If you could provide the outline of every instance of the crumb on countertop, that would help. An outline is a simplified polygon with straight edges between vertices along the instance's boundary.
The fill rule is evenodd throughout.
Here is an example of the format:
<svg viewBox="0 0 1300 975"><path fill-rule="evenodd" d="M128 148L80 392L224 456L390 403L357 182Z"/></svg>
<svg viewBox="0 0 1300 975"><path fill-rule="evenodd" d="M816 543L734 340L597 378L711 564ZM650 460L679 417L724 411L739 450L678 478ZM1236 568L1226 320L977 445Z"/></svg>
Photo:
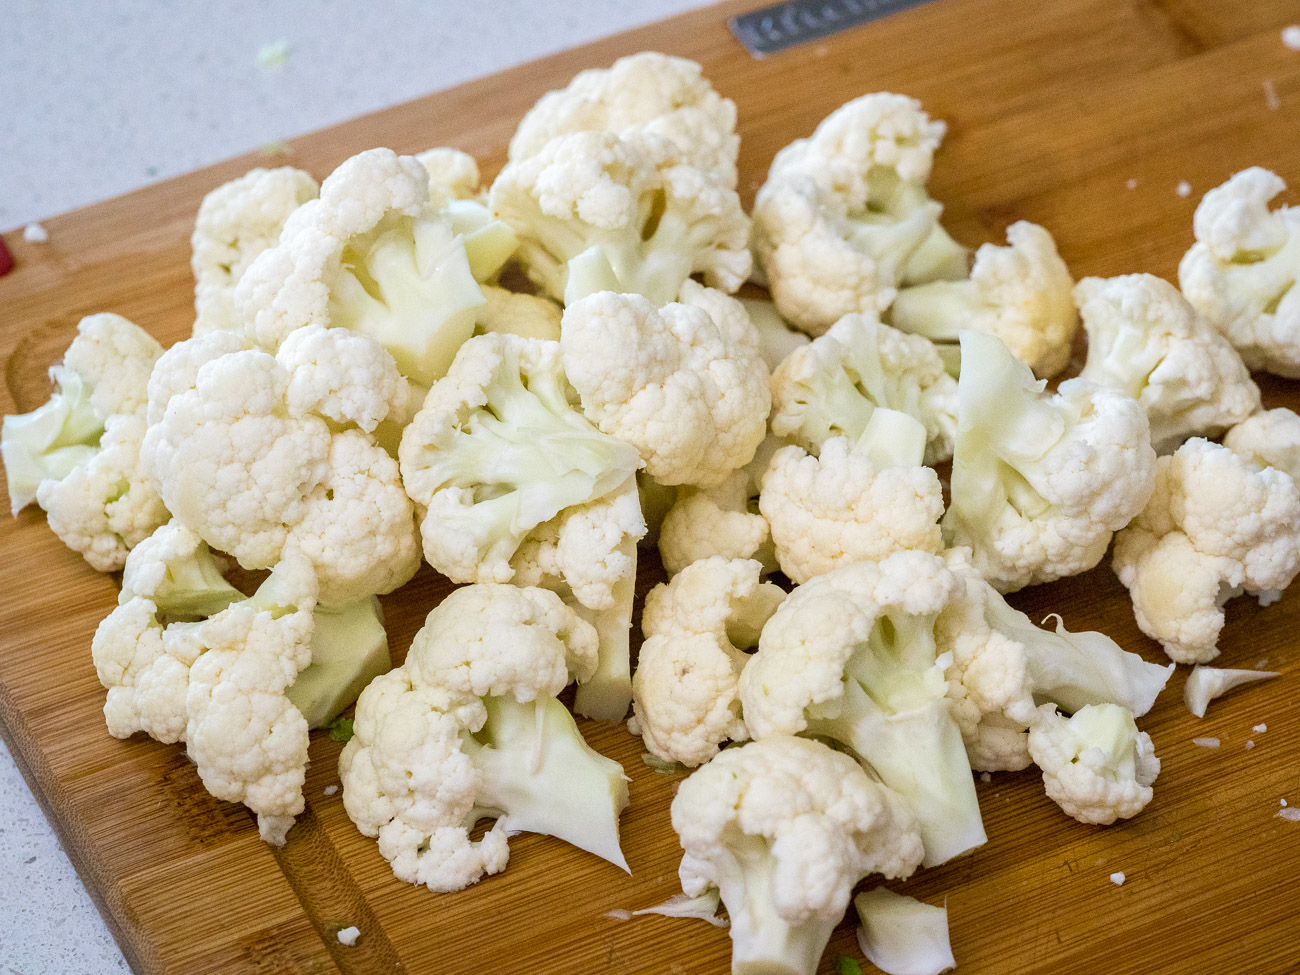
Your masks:
<svg viewBox="0 0 1300 975"><path fill-rule="evenodd" d="M1176 188L1176 192L1179 197L1186 197L1190 196L1192 189L1191 184L1185 180L1179 182Z"/></svg>
<svg viewBox="0 0 1300 975"><path fill-rule="evenodd" d="M24 229L23 234L24 240L29 243L39 244L47 242L49 238L48 231L39 223L34 222L28 224Z"/></svg>
<svg viewBox="0 0 1300 975"><path fill-rule="evenodd" d="M1125 873L1121 871L1118 871L1110 874L1110 879L1116 886L1121 886L1125 883L1126 879Z"/></svg>
<svg viewBox="0 0 1300 975"><path fill-rule="evenodd" d="M354 946L360 938L361 931L355 926L349 926L338 931L336 935L338 942L346 946Z"/></svg>
<svg viewBox="0 0 1300 975"><path fill-rule="evenodd" d="M1300 51L1300 25L1292 25L1285 27L1281 32L1282 43L1289 49L1295 51Z"/></svg>
<svg viewBox="0 0 1300 975"><path fill-rule="evenodd" d="M1201 747L1213 749L1220 747L1221 742L1219 738L1215 737L1199 737L1191 739L1193 744Z"/></svg>
<svg viewBox="0 0 1300 975"><path fill-rule="evenodd" d="M324 796L332 796L338 793L339 787L336 783L328 786L323 791Z"/></svg>

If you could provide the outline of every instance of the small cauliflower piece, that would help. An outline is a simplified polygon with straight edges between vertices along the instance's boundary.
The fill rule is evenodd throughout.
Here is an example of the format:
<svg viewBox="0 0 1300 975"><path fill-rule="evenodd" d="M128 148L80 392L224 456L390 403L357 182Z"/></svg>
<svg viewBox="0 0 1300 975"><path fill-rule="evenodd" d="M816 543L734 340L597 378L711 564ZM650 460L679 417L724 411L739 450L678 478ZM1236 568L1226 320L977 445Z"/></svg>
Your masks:
<svg viewBox="0 0 1300 975"><path fill-rule="evenodd" d="M404 665L377 678L361 693L353 733L338 760L346 812L364 835L378 838L380 851L399 879L441 891L459 890L505 868L508 858L507 837L517 831L550 834L626 869L618 838L618 818L629 797L622 767L587 747L571 716L555 697L573 677L588 677L596 666L597 634L552 592L535 588L485 584L458 589L432 610L414 639ZM478 840L469 839L475 824L492 817L497 823Z"/></svg>
<svg viewBox="0 0 1300 975"><path fill-rule="evenodd" d="M1233 688L1262 679L1280 676L1279 672L1215 668L1197 664L1187 678L1184 689L1184 701L1189 711L1198 718L1204 717L1210 701L1214 700Z"/></svg>
<svg viewBox="0 0 1300 975"><path fill-rule="evenodd" d="M191 241L191 267L194 274L196 319L192 330L195 336L215 329L238 330L241 326L234 302L234 289L246 270L259 255L277 243L286 220L300 206L318 195L320 186L307 172L291 167L282 167L275 169L257 168L209 192L200 205Z"/></svg>
<svg viewBox="0 0 1300 975"><path fill-rule="evenodd" d="M809 343L810 339L806 333L791 328L780 315L771 300L741 297L740 301L748 314L759 336L760 353L770 369L774 371L788 355Z"/></svg>
<svg viewBox="0 0 1300 975"><path fill-rule="evenodd" d="M957 422L957 383L946 371L934 345L924 338L903 333L864 315L847 315L809 345L795 350L772 373L772 431L815 453L829 437L842 436L858 440L877 406L905 412L924 424L926 435L925 463L934 464L950 459Z"/></svg>
<svg viewBox="0 0 1300 975"><path fill-rule="evenodd" d="M714 175L730 188L736 185L739 138L735 131L737 110L732 100L719 96L703 76L700 65L687 59L646 51L618 59L609 69L587 69L575 75L566 88L545 93L523 118L510 143L508 154L511 161L537 155L555 137L576 132L601 131L617 133L651 132L673 142L690 165Z"/></svg>
<svg viewBox="0 0 1300 975"><path fill-rule="evenodd" d="M612 132L581 132L554 137L537 154L512 160L494 182L489 195L493 212L515 230L520 240L518 258L527 274L545 294L568 305L601 290L640 294L659 306L675 300L688 277L699 272L709 286L733 293L748 277L753 263L748 248L749 224L734 190L720 178L687 162L682 151L666 139L637 130L620 137Z"/></svg>
<svg viewBox="0 0 1300 975"><path fill-rule="evenodd" d="M797 585L848 563L880 560L897 551L913 550L937 553L942 549L942 537L938 522L943 513L942 489L935 470L921 465L926 430L908 414L881 408L875 410L856 444L841 436L822 442L819 456L811 456L795 445L777 450L763 479L759 507L770 528L778 564Z"/></svg>
<svg viewBox="0 0 1300 975"><path fill-rule="evenodd" d="M1066 367L1079 321L1072 297L1073 280L1048 231L1032 223L1020 221L1007 227L1007 247L987 243L978 248L968 280L930 282L900 289L889 310L888 319L894 327L937 341L954 341L963 330L974 329L997 337L1041 378L1054 376Z"/></svg>
<svg viewBox="0 0 1300 975"><path fill-rule="evenodd" d="M416 154L416 158L426 170L431 194L441 194L452 200L474 200L480 195L480 171L474 158L467 153L450 147L435 147Z"/></svg>
<svg viewBox="0 0 1300 975"><path fill-rule="evenodd" d="M376 597L368 596L338 608L318 606L314 614L314 628L310 645L310 664L300 672L285 694L289 700L302 714L310 729L325 728L345 709L355 702L362 690L374 679L393 668L380 604Z"/></svg>
<svg viewBox="0 0 1300 975"><path fill-rule="evenodd" d="M860 923L856 933L859 946L868 960L887 975L937 975L956 967L950 941L946 907L931 906L909 896L900 895L882 886L856 896L853 901Z"/></svg>
<svg viewBox="0 0 1300 975"><path fill-rule="evenodd" d="M514 334L523 337L559 341L561 334L561 322L562 310L558 304L544 296L515 293L490 285L484 285L482 289L486 302L478 311L475 329L476 335L491 332Z"/></svg>
<svg viewBox="0 0 1300 975"><path fill-rule="evenodd" d="M1117 819L1135 817L1150 801L1154 793L1151 787L1161 769L1148 734L1138 731L1131 712L1116 704L1088 705L1067 718L1059 714L1053 704L1041 705L1039 719L1029 732L1029 750L1034 762L1042 771L1047 794L1068 815L1083 823L1108 826Z"/></svg>
<svg viewBox="0 0 1300 975"><path fill-rule="evenodd" d="M1155 462L1145 410L1130 396L1077 379L1064 381L1055 394L1045 394L1042 382L996 338L975 330L961 335L962 366L959 384L959 414L951 481L952 502L943 520L944 540L950 547L967 546L973 550L975 567L1001 592L1084 572L1102 560L1114 532L1128 524L1152 496Z"/></svg>
<svg viewBox="0 0 1300 975"><path fill-rule="evenodd" d="M662 760L694 767L712 759L726 740L744 741L748 736L742 716L737 688L738 677L749 657L744 651L756 645L763 626L786 595L774 584L760 582L762 567L757 561L713 557L688 565L668 583L656 586L647 597L642 626L645 636L633 682L634 710L646 747Z"/></svg>
<svg viewBox="0 0 1300 975"><path fill-rule="evenodd" d="M818 742L784 736L775 737L725 750L682 782L671 808L672 823L685 853L678 873L686 894L694 896L716 886L729 915L733 974L814 975L835 926L842 920L855 883L872 872L893 878L908 877L922 857L915 818L900 795L870 779L850 758Z"/></svg>
<svg viewBox="0 0 1300 975"><path fill-rule="evenodd" d="M1267 594L1284 590L1300 570L1300 491L1291 476L1271 467L1262 468L1225 447L1197 437L1157 462L1155 490L1146 507L1117 538L1111 567L1129 590L1138 624L1145 634L1160 642L1171 659L1179 663L1206 663L1218 655L1217 640L1224 624L1223 604L1238 593Z"/></svg>
<svg viewBox="0 0 1300 975"><path fill-rule="evenodd" d="M746 665L739 682L744 719L752 738L800 734L828 738L850 748L883 783L901 794L914 810L925 849L924 865L933 867L986 843L971 771L958 725L953 716L935 631L936 620L961 585L939 556L908 550L880 561L850 564L810 580L788 596L763 629L758 650Z"/></svg>
<svg viewBox="0 0 1300 975"><path fill-rule="evenodd" d="M1300 277L1300 209L1283 207L1270 212L1268 202L1286 188L1284 180L1264 168L1253 167L1233 175L1227 182L1207 193L1197 208L1193 223L1196 242L1184 256L1179 267L1179 284L1188 301L1233 344L1249 368L1293 378L1300 376L1300 290L1294 286Z"/></svg>
<svg viewBox="0 0 1300 975"><path fill-rule="evenodd" d="M1272 467L1290 476L1300 484L1300 417L1290 409L1278 408L1259 412L1232 427L1223 439L1223 444L1239 456L1258 467Z"/></svg>
<svg viewBox="0 0 1300 975"><path fill-rule="evenodd" d="M1074 293L1088 338L1088 357L1080 378L1129 394L1145 408L1151 428L1152 445L1158 453L1172 452L1189 435L1214 437L1260 410L1260 394L1240 357L1224 337L1199 315L1172 285L1149 274L1136 274L1106 279L1086 277L1076 285Z"/></svg>
<svg viewBox="0 0 1300 975"><path fill-rule="evenodd" d="M599 292L565 308L560 344L566 376L580 395L583 412L600 430L635 446L644 462L646 472L662 485L714 486L751 461L764 435L771 400L766 366L759 355L752 327L739 304L727 298L748 335L729 328L723 313L712 314L698 302L668 304L658 309L640 295Z"/></svg>

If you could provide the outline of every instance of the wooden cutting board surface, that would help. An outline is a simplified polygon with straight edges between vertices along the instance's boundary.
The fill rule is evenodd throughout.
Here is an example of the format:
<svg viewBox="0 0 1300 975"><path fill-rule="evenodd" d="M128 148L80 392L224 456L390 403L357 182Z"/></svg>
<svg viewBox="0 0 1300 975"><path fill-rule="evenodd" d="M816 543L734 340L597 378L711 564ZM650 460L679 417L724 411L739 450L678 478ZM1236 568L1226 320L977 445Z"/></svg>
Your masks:
<svg viewBox="0 0 1300 975"><path fill-rule="evenodd" d="M1264 164L1300 185L1300 55L1282 46L1279 29L1300 15L1293 0L942 0L767 60L753 61L725 29L726 17L754 4L727 3L556 56L295 140L289 161L322 178L347 156L377 144L408 152L446 143L474 153L494 176L516 123L537 96L585 69L643 48L694 57L740 110L742 195L748 205L775 151L847 99L882 88L914 95L950 127L931 182L954 235L969 244L999 240L1006 224L1024 217L1049 227L1076 276L1146 271L1173 277L1199 195L1245 165ZM676 780L642 764L640 743L623 729L582 724L594 746L622 762L633 780L622 835L633 876L546 837L516 837L508 871L459 894L440 895L396 881L372 842L354 830L336 793L338 745L319 735L312 743L306 810L281 851L263 845L246 810L208 797L180 748L107 736L88 645L96 625L114 606L118 580L93 572L49 533L39 510L0 520L0 729L134 969L143 973L467 973L726 973L730 950L725 932L692 920L604 918L608 910L652 906L676 892L679 851L667 819ZM1033 769L978 786L990 842L972 856L920 874L899 889L947 906L960 971L978 973L1300 972L1300 825L1275 817L1282 796L1300 803L1299 594L1263 611L1239 600L1231 604L1220 664L1280 670L1283 675L1217 701L1204 721L1184 710L1180 672L1144 723L1164 763L1153 803L1136 820L1105 829L1067 820L1045 796ZM253 166L286 161L252 155L45 222L50 242L37 246L6 235L19 266L0 282L1 413L28 411L48 397L45 369L62 354L82 314L122 312L168 344L185 336L192 321L188 236L202 194ZM1159 650L1136 630L1125 594L1105 565L1086 575L1018 595L1012 602L1036 615L1059 611L1072 629L1098 628L1155 661ZM384 602L399 659L425 614L449 588L429 570ZM1265 380L1266 405L1300 407L1300 385ZM839 951L860 958L848 923L837 930L822 971ZM356 947L341 947L334 931L353 924L363 932ZM1217 751L1192 744L1195 736L1218 736Z"/></svg>

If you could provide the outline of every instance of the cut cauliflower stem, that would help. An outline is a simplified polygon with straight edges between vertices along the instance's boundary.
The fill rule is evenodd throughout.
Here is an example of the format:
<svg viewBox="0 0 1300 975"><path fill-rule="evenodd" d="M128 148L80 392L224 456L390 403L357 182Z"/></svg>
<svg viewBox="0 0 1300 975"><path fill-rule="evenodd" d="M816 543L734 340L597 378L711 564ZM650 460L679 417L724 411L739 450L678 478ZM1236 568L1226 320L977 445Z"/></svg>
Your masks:
<svg viewBox="0 0 1300 975"><path fill-rule="evenodd" d="M983 771L1018 770L1030 764L1027 732L1037 719L1037 706L1050 702L1070 713L1090 704L1117 703L1140 717L1148 712L1174 670L1173 664L1163 667L1145 662L1138 654L1125 651L1102 632L1068 632L1058 616L1055 632L1040 628L1011 606L973 569L968 548L957 548L944 553L946 563L963 585L939 617L936 629L939 647L952 655L947 675L954 717L961 729L972 768Z"/></svg>
<svg viewBox="0 0 1300 975"><path fill-rule="evenodd" d="M834 927L843 919L854 884L870 873L898 879L910 875L922 857L914 814L900 795L876 783L848 757L820 743L783 735L725 750L682 782L671 808L672 824L685 852L678 872L685 892L693 896L717 887L729 914L733 975L814 975Z"/></svg>
<svg viewBox="0 0 1300 975"><path fill-rule="evenodd" d="M689 276L700 272L709 285L732 293L748 278L752 264L748 246L749 224L734 190L716 175L691 166L673 143L645 132L632 132L621 138L609 132L579 132L551 139L537 155L510 161L490 189L492 211L513 229L520 239L518 258L529 277L548 295L569 305L595 292L607 290L643 295L657 306L674 301Z"/></svg>
<svg viewBox="0 0 1300 975"><path fill-rule="evenodd" d="M785 319L812 335L819 335L847 313L880 314L890 306L900 282L966 277L966 253L937 224L942 207L927 197L924 188L945 124L930 120L915 99L881 92L853 100L823 119L810 139L798 140L778 153L755 200L753 246L778 310Z"/></svg>
<svg viewBox="0 0 1300 975"><path fill-rule="evenodd" d="M316 568L322 604L338 607L372 594L392 591L410 578L420 562L413 508L403 489L396 462L366 434L392 407L385 397L403 398L406 392L390 357L370 340L343 330L314 327L295 333L276 356L241 348L242 339L230 332L215 332L177 344L162 356L149 382L148 427L140 457L168 508L179 521L246 568L274 567L291 540Z"/></svg>
<svg viewBox="0 0 1300 975"><path fill-rule="evenodd" d="M1249 367L1293 378L1300 377L1300 288L1294 287L1300 276L1300 210L1284 207L1269 212L1268 202L1287 187L1282 179L1268 170L1256 167L1235 174L1224 184L1208 192L1197 207L1193 224L1196 241L1179 265L1179 283L1189 302L1229 339Z"/></svg>
<svg viewBox="0 0 1300 975"><path fill-rule="evenodd" d="M1145 505L1153 490L1155 462L1145 410L1131 397L1075 378L1062 383L1057 393L1048 396L1026 367L996 338L973 330L961 335L962 368L959 383L959 418L951 480L952 500L942 524L947 545L972 547L975 567L1002 593L1086 571L1101 561L1114 531L1123 528Z"/></svg>
<svg viewBox="0 0 1300 975"><path fill-rule="evenodd" d="M779 314L774 303L769 300L749 298L739 298L758 334L760 353L770 370L775 370L786 357L809 342L809 336L803 332L792 329Z"/></svg>
<svg viewBox="0 0 1300 975"><path fill-rule="evenodd" d="M344 161L322 184L320 197L301 206L287 219L278 244L253 261L235 289L236 308L250 337L266 350L275 352L292 331L311 324L346 328L377 341L393 356L403 376L425 387L445 372L460 345L471 335L478 309L485 301L477 281L491 277L508 258L512 246L475 269L468 255L472 233L488 234L489 214L475 201L449 201L430 185L429 174L418 159L374 148ZM483 225L474 230L458 218L460 207L474 212L465 215Z"/></svg>
<svg viewBox="0 0 1300 975"><path fill-rule="evenodd" d="M414 639L404 665L376 679L363 692L357 706L353 736L338 760L346 811L363 834L379 838L379 848L399 879L441 891L456 891L505 868L508 857L507 838L515 830L550 834L626 869L618 838L618 816L629 799L622 767L587 747L571 716L555 697L571 679L588 677L596 666L596 633L549 590L486 583L456 590L431 612ZM475 824L489 817L498 821L479 841L469 839Z"/></svg>
<svg viewBox="0 0 1300 975"><path fill-rule="evenodd" d="M772 431L815 453L829 437L842 436L858 440L877 406L908 413L924 425L926 437L925 463L934 464L951 458L957 419L957 383L945 370L934 344L923 338L907 334L862 315L847 315L809 345L792 352L772 374Z"/></svg>
<svg viewBox="0 0 1300 975"><path fill-rule="evenodd" d="M1047 794L1066 814L1085 824L1109 825L1117 819L1134 817L1149 803L1154 793L1151 787L1160 770L1160 761L1156 756L1149 736L1137 729L1131 711L1114 704L1089 705L1078 710L1068 719L1057 713L1053 704L1042 705L1039 718L1029 733L1029 749L1034 762L1042 771Z"/></svg>
<svg viewBox="0 0 1300 975"><path fill-rule="evenodd" d="M48 401L31 413L4 417L0 443L12 509L15 515L34 500L47 512L50 529L70 548L80 553L93 568L106 572L122 568L129 551L168 519L168 512L139 465L139 449L145 432L144 409L148 377L163 348L148 334L122 316L99 313L82 319L61 364L51 368L50 376L58 388Z"/></svg>
<svg viewBox="0 0 1300 975"><path fill-rule="evenodd" d="M1210 702L1237 686L1263 679L1280 676L1278 672L1251 670L1213 668L1197 664L1187 678L1184 689L1184 701L1190 713L1199 718L1204 717Z"/></svg>
<svg viewBox="0 0 1300 975"><path fill-rule="evenodd" d="M887 975L937 975L956 967L950 941L946 908L929 905L908 896L898 894L882 886L855 896L852 902L861 923L856 932L858 943L867 959Z"/></svg>
<svg viewBox="0 0 1300 975"><path fill-rule="evenodd" d="M766 365L758 354L756 335L740 303L715 292L702 296L687 289L682 296L691 303L671 303L657 310L644 296L599 292L565 308L560 345L565 374L579 394L584 414L605 433L634 445L645 463L645 472L662 485L714 486L751 461L764 435L771 402ZM711 313L706 303L720 298L731 308Z"/></svg>
<svg viewBox="0 0 1300 975"><path fill-rule="evenodd" d="M938 522L943 512L942 489L934 469L920 465L926 439L924 427L908 414L877 407L856 444L843 437L832 437L821 444L819 456L809 456L797 445L777 450L763 479L759 507L770 528L777 560L783 572L798 584L852 562L877 561L899 550L941 551L942 537Z"/></svg>
<svg viewBox="0 0 1300 975"><path fill-rule="evenodd" d="M217 329L238 330L241 326L234 302L234 289L240 278L259 255L277 243L286 220L293 211L319 194L319 186L309 174L292 166L269 170L258 168L209 192L200 205L191 241L192 251L191 266L196 280L194 335Z"/></svg>
<svg viewBox="0 0 1300 975"><path fill-rule="evenodd" d="M555 136L584 131L603 131L616 133L649 132L673 141L690 165L715 175L728 186L736 186L739 139L735 131L737 111L733 102L717 94L694 61L653 52L643 52L619 59L609 69L590 69L577 73L566 88L546 93L523 118L509 145L509 159L518 160L537 155Z"/></svg>
<svg viewBox="0 0 1300 975"><path fill-rule="evenodd" d="M1079 282L1074 292L1088 338L1088 358L1080 378L1126 393L1139 401L1147 412L1153 446L1158 453L1170 452L1191 435L1216 436L1260 410L1260 394L1239 355L1222 335L1195 311L1174 286L1149 274L1135 274L1106 279L1088 277Z"/></svg>
<svg viewBox="0 0 1300 975"><path fill-rule="evenodd" d="M1269 596L1286 588L1300 570L1300 489L1289 475L1271 467L1262 467L1224 447L1196 437L1156 463L1155 489L1146 507L1117 538L1111 566L1130 593L1138 626L1149 636L1159 641L1171 659L1180 663L1205 663L1218 655L1217 639L1224 624L1223 604L1242 591Z"/></svg>
<svg viewBox="0 0 1300 975"><path fill-rule="evenodd" d="M635 712L646 747L661 759L693 767L711 760L725 740L744 741L747 737L737 690L737 679L749 657L744 651L756 645L763 626L786 595L778 586L760 582L762 564L751 560L727 560L716 556L688 565L668 583L656 586L648 595L641 625L646 639L641 647L633 687Z"/></svg>
<svg viewBox="0 0 1300 975"><path fill-rule="evenodd" d="M924 866L937 865L987 842L960 730L951 712L944 671L949 662L936 649L935 621L961 584L940 557L920 552L900 552L878 563L863 562L836 569L795 589L764 627L758 650L741 673L740 690L744 718L751 736L760 740L773 735L802 734L828 738L849 747L888 786L902 794L916 814L925 848Z"/></svg>
<svg viewBox="0 0 1300 975"><path fill-rule="evenodd" d="M979 248L968 280L930 282L901 289L888 312L889 321L894 327L938 341L956 340L962 330L974 329L997 337L1039 376L1052 377L1066 367L1079 321L1072 298L1073 281L1047 230L1022 220L1007 228L1008 247L986 244Z"/></svg>

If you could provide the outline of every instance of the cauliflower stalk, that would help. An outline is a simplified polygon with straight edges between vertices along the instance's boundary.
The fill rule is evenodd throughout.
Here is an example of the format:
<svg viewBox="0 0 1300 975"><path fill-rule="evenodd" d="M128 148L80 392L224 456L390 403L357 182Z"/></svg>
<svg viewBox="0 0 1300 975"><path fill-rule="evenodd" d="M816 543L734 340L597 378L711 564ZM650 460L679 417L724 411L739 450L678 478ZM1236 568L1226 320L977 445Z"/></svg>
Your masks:
<svg viewBox="0 0 1300 975"><path fill-rule="evenodd" d="M852 901L860 922L857 932L858 943L868 961L889 975L938 975L956 967L949 936L947 908L926 904L912 897L898 894L882 886L857 895Z"/></svg>
<svg viewBox="0 0 1300 975"><path fill-rule="evenodd" d="M772 301L768 300L742 297L740 300L758 333L760 353L770 370L776 370L782 361L794 351L808 344L810 340L806 333L792 329L780 315Z"/></svg>
<svg viewBox="0 0 1300 975"><path fill-rule="evenodd" d="M1197 664L1188 676L1184 688L1184 701L1190 713L1199 718L1203 718L1210 702L1236 687L1259 680L1280 676L1280 672L1215 668Z"/></svg>

